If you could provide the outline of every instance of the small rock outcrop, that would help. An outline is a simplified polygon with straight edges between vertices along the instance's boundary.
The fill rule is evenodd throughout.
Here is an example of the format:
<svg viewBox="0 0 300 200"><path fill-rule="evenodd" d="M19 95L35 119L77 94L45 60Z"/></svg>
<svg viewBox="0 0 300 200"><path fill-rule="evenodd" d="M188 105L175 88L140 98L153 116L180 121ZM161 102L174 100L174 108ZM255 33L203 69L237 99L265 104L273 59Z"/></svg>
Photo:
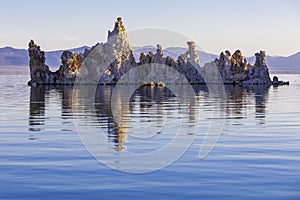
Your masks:
<svg viewBox="0 0 300 200"><path fill-rule="evenodd" d="M200 60L197 54L195 42L187 41L188 50L184 53L178 56L177 60L168 56L164 58L163 48L158 43L156 52L141 53L138 62L135 60L122 19L120 16L115 23L113 30L108 32L107 43L98 43L89 50L87 48L84 53L75 53L68 51L64 51L61 56L61 64L59 68L56 72L51 72L45 63L46 59L45 54L32 39L29 44L29 48L30 64L29 62L31 80L27 83L30 85L47 84L51 85L60 84L73 84L78 76L79 83L116 84L125 73L134 68L144 65L150 65L154 66L161 65L167 66L179 72L180 76L178 80L184 78L191 84L204 84L208 81L215 82L214 77L220 76L222 81L226 84L257 85L271 85L272 82L270 78L266 61L266 51L261 51L255 54L256 60L254 64L249 63L240 50L236 50L232 55L228 50L220 54L219 58L200 67ZM158 72L152 73L150 68L147 74L161 76L160 78L165 78ZM105 70L101 72L99 66L106 66ZM273 82L277 84L276 78ZM85 65L85 67L80 66Z"/></svg>
<svg viewBox="0 0 300 200"><path fill-rule="evenodd" d="M273 86L277 87L275 86L284 85L289 85L289 81L283 81L279 80L279 79L276 75L275 77L274 75L273 80L272 82Z"/></svg>

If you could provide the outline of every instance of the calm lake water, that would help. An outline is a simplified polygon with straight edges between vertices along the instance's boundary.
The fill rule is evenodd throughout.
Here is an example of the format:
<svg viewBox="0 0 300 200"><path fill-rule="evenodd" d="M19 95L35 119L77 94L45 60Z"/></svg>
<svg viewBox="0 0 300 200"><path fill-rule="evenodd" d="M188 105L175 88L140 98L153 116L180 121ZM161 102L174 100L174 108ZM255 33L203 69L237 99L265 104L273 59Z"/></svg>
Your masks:
<svg viewBox="0 0 300 200"><path fill-rule="evenodd" d="M208 156L203 159L199 159L199 150L212 119L210 114L215 108L205 87L195 87L196 96L192 102L179 104L178 100L170 90L162 87L143 87L135 91L130 100L129 105L121 110L127 115L117 124L112 115L109 98L112 91L112 87L99 87L96 93L94 103L88 103L76 96L78 92L69 87L39 87L31 88L27 86L28 76L0 76L0 199L300 199L300 75L279 75L280 79L290 80L290 86L263 88L255 87L247 88L226 86L226 104L222 104L224 123L219 140ZM83 144L78 133L82 124L87 126L103 131L106 135L105 141L112 154L103 155L104 159L122 167L122 156L132 152L151 152L161 148L171 140L179 125L187 129L186 137L196 137L186 152L172 164L162 169L153 172L138 174L122 172L110 168L95 159ZM74 109L74 102L77 102L81 109ZM173 155L162 154L160 160ZM194 127L198 128L196 134L192 131ZM190 96L183 91L182 95ZM139 137L141 132L143 138Z"/></svg>

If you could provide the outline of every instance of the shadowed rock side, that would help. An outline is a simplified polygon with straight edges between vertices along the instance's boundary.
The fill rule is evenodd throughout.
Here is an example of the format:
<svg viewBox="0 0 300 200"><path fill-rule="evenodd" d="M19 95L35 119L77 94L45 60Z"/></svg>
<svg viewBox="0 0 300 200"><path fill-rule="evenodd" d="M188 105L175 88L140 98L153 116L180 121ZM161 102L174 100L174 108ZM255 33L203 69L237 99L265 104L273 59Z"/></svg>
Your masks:
<svg viewBox="0 0 300 200"><path fill-rule="evenodd" d="M196 50L196 44L191 41L187 42L188 50L183 54L179 55L177 60L170 57L163 57L163 51L162 46L158 44L156 52L141 53L138 63L134 58L123 22L120 16L115 23L113 31L108 31L108 38L106 43L98 43L89 50L85 50L84 54L64 51L61 57L62 64L56 72L51 72L45 62L46 58L44 52L31 40L29 44L30 68L30 72L31 80L27 83L32 86L42 84L50 85L61 84L74 84L75 78L81 83L116 84L125 73L134 68L139 66L146 65L157 66L155 65L166 66L179 72L180 77L171 80L179 80L184 78L193 84L204 84L208 82L220 83L217 79L217 73L221 75L222 79L225 84L233 84L250 85L255 84L268 85L272 84L269 74L266 62L266 54L263 50L255 54L257 61L253 64L248 63L240 50L236 50L233 55L228 51L222 52L219 58L200 67L200 62ZM164 78L163 74L149 68L150 71L141 73L152 73L152 77L161 76ZM105 66L105 70L102 73L99 66ZM152 80L144 80L147 83ZM135 81L134 76L130 78Z"/></svg>

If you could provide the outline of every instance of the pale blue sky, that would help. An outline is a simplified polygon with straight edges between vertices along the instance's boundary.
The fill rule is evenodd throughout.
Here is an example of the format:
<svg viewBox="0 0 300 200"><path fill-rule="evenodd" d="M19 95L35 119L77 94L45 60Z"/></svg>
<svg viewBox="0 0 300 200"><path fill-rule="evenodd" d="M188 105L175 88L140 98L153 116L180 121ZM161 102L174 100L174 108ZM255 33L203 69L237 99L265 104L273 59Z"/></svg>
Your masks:
<svg viewBox="0 0 300 200"><path fill-rule="evenodd" d="M273 55L290 55L300 51L300 1L294 0L253 0L249 1L229 0L193 0L137 0L126 1L116 0L107 1L71 0L53 0L49 1L35 0L20 1L16 0L0 1L0 16L1 22L0 47L9 46L20 48L27 48L27 42L32 38L36 40L44 50L65 49L85 45L92 45L98 42L106 41L107 30L113 28L114 22L118 16L122 16L127 30L148 27L166 28L183 34L194 40L209 52L218 53L226 49L232 50L240 49L247 55L251 55L262 49Z"/></svg>

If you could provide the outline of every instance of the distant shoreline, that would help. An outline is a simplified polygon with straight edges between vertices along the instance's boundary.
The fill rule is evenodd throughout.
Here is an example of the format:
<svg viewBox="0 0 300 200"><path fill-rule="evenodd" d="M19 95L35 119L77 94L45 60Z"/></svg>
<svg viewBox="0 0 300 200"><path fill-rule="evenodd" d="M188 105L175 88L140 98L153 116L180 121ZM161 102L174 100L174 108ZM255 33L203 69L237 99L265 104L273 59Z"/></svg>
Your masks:
<svg viewBox="0 0 300 200"><path fill-rule="evenodd" d="M27 66L0 66L0 75L28 75L30 74L29 65ZM50 67L49 66L50 70L55 71L59 68L55 67Z"/></svg>
<svg viewBox="0 0 300 200"><path fill-rule="evenodd" d="M270 70L269 73L272 74L300 74L300 70Z"/></svg>
<svg viewBox="0 0 300 200"><path fill-rule="evenodd" d="M29 75L29 66L0 66L0 75ZM269 73L272 74L300 74L300 70L270 70ZM58 69L55 67L50 67L51 70L55 71Z"/></svg>
<svg viewBox="0 0 300 200"><path fill-rule="evenodd" d="M31 74L29 72L29 66L7 66L5 67L0 67L0 75L27 75Z"/></svg>

